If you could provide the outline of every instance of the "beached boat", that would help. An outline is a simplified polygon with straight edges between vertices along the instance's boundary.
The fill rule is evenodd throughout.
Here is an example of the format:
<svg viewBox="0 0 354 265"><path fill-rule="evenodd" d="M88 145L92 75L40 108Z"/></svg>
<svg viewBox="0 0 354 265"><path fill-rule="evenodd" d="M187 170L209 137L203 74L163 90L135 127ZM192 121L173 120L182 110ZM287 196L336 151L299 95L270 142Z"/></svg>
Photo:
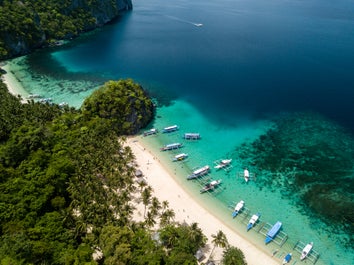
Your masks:
<svg viewBox="0 0 354 265"><path fill-rule="evenodd" d="M313 242L311 242L307 244L303 249L301 255L300 260L304 260L309 254L313 246Z"/></svg>
<svg viewBox="0 0 354 265"><path fill-rule="evenodd" d="M192 172L192 174L186 178L189 180L197 178L206 174L209 172L210 168L207 164L206 166L200 168Z"/></svg>
<svg viewBox="0 0 354 265"><path fill-rule="evenodd" d="M200 133L185 133L183 138L187 140L198 140L202 137L200 137Z"/></svg>
<svg viewBox="0 0 354 265"><path fill-rule="evenodd" d="M283 263L283 265L289 263L292 257L292 253L288 253L284 258L283 261L282 265Z"/></svg>
<svg viewBox="0 0 354 265"><path fill-rule="evenodd" d="M224 159L220 161L214 168L216 169L220 169L225 167L231 164L232 160L233 159Z"/></svg>
<svg viewBox="0 0 354 265"><path fill-rule="evenodd" d="M242 209L244 206L244 202L242 199L241 201L237 203L232 214L232 217L235 218Z"/></svg>
<svg viewBox="0 0 354 265"><path fill-rule="evenodd" d="M267 244L272 241L275 237L276 235L279 231L282 225L283 224L279 221L277 221L273 227L269 230L266 236L265 243Z"/></svg>
<svg viewBox="0 0 354 265"><path fill-rule="evenodd" d="M187 158L188 156L188 154L184 153L180 153L182 154L177 154L179 155L174 156L173 161L181 161Z"/></svg>
<svg viewBox="0 0 354 265"><path fill-rule="evenodd" d="M259 213L252 215L251 219L250 219L248 224L247 227L247 231L249 231L255 224L258 220L260 216L260 213Z"/></svg>
<svg viewBox="0 0 354 265"><path fill-rule="evenodd" d="M180 143L174 143L166 145L160 149L162 150L160 151L165 151L177 149L182 147L182 144Z"/></svg>
<svg viewBox="0 0 354 265"><path fill-rule="evenodd" d="M221 182L221 179L217 180L214 180L206 184L205 185L200 191L200 193L204 193L205 192L214 190Z"/></svg>
<svg viewBox="0 0 354 265"><path fill-rule="evenodd" d="M152 128L152 129L145 131L144 130L143 136L147 136L157 134L158 132L159 131L155 128Z"/></svg>
<svg viewBox="0 0 354 265"><path fill-rule="evenodd" d="M176 125L172 125L174 126L170 126L163 128L162 132L164 133L168 133L173 132L178 130L178 126Z"/></svg>

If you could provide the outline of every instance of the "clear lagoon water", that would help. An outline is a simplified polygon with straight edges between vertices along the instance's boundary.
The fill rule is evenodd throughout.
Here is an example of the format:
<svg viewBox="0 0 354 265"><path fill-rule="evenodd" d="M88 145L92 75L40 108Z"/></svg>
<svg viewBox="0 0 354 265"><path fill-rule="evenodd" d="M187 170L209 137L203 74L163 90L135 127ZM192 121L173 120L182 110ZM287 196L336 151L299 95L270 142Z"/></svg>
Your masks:
<svg viewBox="0 0 354 265"><path fill-rule="evenodd" d="M144 139L167 166L177 171L176 178L200 200L207 203L226 222L271 254L278 246L274 243L264 247L263 236L255 231L244 232L244 224L248 219L247 213L232 220L228 207L243 198L250 213L261 212L261 222L273 223L283 221L282 231L288 235L288 239L277 254L277 259L292 249L297 241L314 242L314 249L321 255L316 264L350 265L354 259L353 243L354 219L354 172L354 2L349 0L330 1L272 0L228 0L192 1L134 0L134 11L126 13L113 23L79 38L63 46L44 50L10 61L8 66L28 92L52 98L57 103L64 101L76 107L95 89L109 79L132 78L148 90L158 103L157 116L150 127L160 128L178 123L180 130L176 133ZM185 181L186 174L196 167L206 164L213 166L213 161L223 158L233 158L233 168L228 172L212 170L210 177L224 179L219 193L211 195L199 195L199 183ZM176 141L185 143L183 150L191 155L184 164L171 163L172 153L160 153L158 147ZM238 175L247 166L252 173L256 173L257 179L246 184ZM203 138L199 141L187 142L180 137L185 132L200 132ZM301 263L296 256L291 264Z"/></svg>

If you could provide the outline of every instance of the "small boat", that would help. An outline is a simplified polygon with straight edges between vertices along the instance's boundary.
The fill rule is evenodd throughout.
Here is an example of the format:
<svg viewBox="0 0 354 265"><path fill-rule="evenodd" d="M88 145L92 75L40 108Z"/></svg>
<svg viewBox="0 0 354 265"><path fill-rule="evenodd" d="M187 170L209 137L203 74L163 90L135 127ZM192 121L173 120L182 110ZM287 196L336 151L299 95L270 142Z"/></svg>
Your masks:
<svg viewBox="0 0 354 265"><path fill-rule="evenodd" d="M145 131L144 130L143 136L147 136L157 134L158 132L159 131L155 128L152 128L152 129Z"/></svg>
<svg viewBox="0 0 354 265"><path fill-rule="evenodd" d="M182 144L180 143L174 143L166 145L160 149L162 150L160 151L165 151L181 148L182 146Z"/></svg>
<svg viewBox="0 0 354 265"><path fill-rule="evenodd" d="M247 167L244 171L244 178L247 184L248 180L249 182L250 176L250 175L248 170Z"/></svg>
<svg viewBox="0 0 354 265"><path fill-rule="evenodd" d="M308 243L304 248L303 248L300 259L301 261L305 259L309 254L313 246L313 242Z"/></svg>
<svg viewBox="0 0 354 265"><path fill-rule="evenodd" d="M289 263L292 257L292 253L288 253L284 258L283 261L282 265L283 263L283 265Z"/></svg>
<svg viewBox="0 0 354 265"><path fill-rule="evenodd" d="M68 106L68 103L66 102L62 102L57 105L61 108L65 108L64 107Z"/></svg>
<svg viewBox="0 0 354 265"><path fill-rule="evenodd" d="M242 199L241 201L237 203L232 214L232 217L235 218L241 210L242 209L244 205L244 201Z"/></svg>
<svg viewBox="0 0 354 265"><path fill-rule="evenodd" d="M178 126L177 125L173 125L173 126L166 127L161 131L164 133L168 133L173 132L178 130Z"/></svg>
<svg viewBox="0 0 354 265"><path fill-rule="evenodd" d="M185 133L183 138L187 140L197 140L201 138L200 135L200 133Z"/></svg>
<svg viewBox="0 0 354 265"><path fill-rule="evenodd" d="M259 218L260 217L260 213L259 213L252 215L252 216L247 226L247 231L249 231L255 224Z"/></svg>
<svg viewBox="0 0 354 265"><path fill-rule="evenodd" d="M220 161L214 168L216 169L220 169L225 167L231 164L232 160L233 159L224 159Z"/></svg>
<svg viewBox="0 0 354 265"><path fill-rule="evenodd" d="M206 174L209 172L210 168L207 164L206 166L205 166L194 171L193 171L191 175L186 178L189 180L194 179Z"/></svg>
<svg viewBox="0 0 354 265"><path fill-rule="evenodd" d="M205 192L214 190L221 182L221 179L217 180L214 180L206 184L205 185L200 191L200 193L204 193Z"/></svg>
<svg viewBox="0 0 354 265"><path fill-rule="evenodd" d="M39 102L42 103L52 103L52 98L42 98L44 99L40 99Z"/></svg>
<svg viewBox="0 0 354 265"><path fill-rule="evenodd" d="M173 161L181 161L187 158L188 156L188 154L184 153L180 153L182 154L177 154L179 155L174 156Z"/></svg>
<svg viewBox="0 0 354 265"><path fill-rule="evenodd" d="M276 235L279 231L282 225L283 224L279 221L277 221L273 227L269 230L266 236L265 243L267 244L272 241L275 237Z"/></svg>
<svg viewBox="0 0 354 265"><path fill-rule="evenodd" d="M38 94L29 94L28 97L28 99L35 99L40 98L42 97Z"/></svg>

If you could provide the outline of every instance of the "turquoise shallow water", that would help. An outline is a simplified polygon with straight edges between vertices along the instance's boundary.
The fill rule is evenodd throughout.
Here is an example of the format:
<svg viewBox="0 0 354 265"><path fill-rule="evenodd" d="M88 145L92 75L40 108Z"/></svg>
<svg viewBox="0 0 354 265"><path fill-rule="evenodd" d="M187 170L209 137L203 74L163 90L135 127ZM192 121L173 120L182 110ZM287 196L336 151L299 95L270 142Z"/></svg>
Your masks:
<svg viewBox="0 0 354 265"><path fill-rule="evenodd" d="M160 128L175 124L180 126L180 132L145 139L159 154L164 163L176 169L182 184L204 202L226 222L235 227L270 253L278 247L274 244L264 247L263 237L253 231L246 233L241 218L231 219L231 212L226 210L229 204L243 199L251 213L261 211L261 221L274 224L278 219L283 222L283 231L289 238L278 255L291 249L298 240L314 242L314 249L320 253L318 264L350 264L354 257L353 249L348 246L353 238L353 178L353 136L354 60L354 4L350 1L276 1L247 0L193 1L178 0L171 3L162 0L136 1L133 12L126 13L116 22L60 47L41 51L9 62L9 67L28 92L52 98L57 104L64 101L76 107L95 89L107 80L130 77L142 84L157 101L159 106L153 126ZM185 181L185 177L193 168L207 164L213 167L213 161L229 157L233 159L233 169L228 173L212 170L211 177L224 180L218 196L200 195L197 183ZM159 146L177 141L186 143L181 151L189 153L190 157L183 165L170 162L171 153L159 153ZM236 176L245 166L257 174L257 181L246 182ZM185 142L180 136L185 132L200 132L202 137L201 141Z"/></svg>
<svg viewBox="0 0 354 265"><path fill-rule="evenodd" d="M294 261L298 260L298 254L293 248L299 240L305 243L314 241L314 250L321 255L316 264L352 264L347 260L353 257L352 249L344 247L343 238L349 240L348 235L321 221L304 210L305 205L299 204L274 186L273 187L263 186L256 178L247 183L239 176L245 167L256 169L257 165L250 165L248 160L240 159L238 153L242 144L252 142L272 127L272 122L268 120L260 120L256 122L236 117L233 121L235 126L227 128L213 124L201 113L189 104L183 101L176 101L171 106L159 108L157 113L158 117L151 126L159 129L176 124L180 127L179 131L168 134L160 133L156 136L149 136L141 139L149 146L167 167L177 172L176 179L200 201L204 206L217 213L222 220L270 254L276 249L280 250L275 256L280 259L288 252L294 252ZM213 170L205 179L222 179L222 185L212 194L199 194L200 184L196 181L187 181L186 178L193 169L209 164ZM265 247L264 236L257 232L264 223L274 224L278 220L284 224L281 231L287 235L287 240L281 248L274 242ZM247 210L232 221L230 205L234 206L239 200L244 200ZM228 171L214 169L214 160L232 158L232 168ZM261 212L260 223L251 232L246 233L246 225L252 214ZM183 147L177 150L162 152L158 149L168 143L183 142ZM183 134L187 132L200 132L202 139L193 141L183 140ZM190 154L185 162L172 162L173 156L181 152Z"/></svg>

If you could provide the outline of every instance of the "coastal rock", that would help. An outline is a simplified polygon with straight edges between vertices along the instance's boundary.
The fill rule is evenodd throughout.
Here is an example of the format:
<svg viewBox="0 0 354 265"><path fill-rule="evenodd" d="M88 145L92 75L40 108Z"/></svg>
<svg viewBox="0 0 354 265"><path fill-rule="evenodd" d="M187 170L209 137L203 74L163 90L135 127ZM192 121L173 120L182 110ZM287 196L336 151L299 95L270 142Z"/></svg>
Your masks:
<svg viewBox="0 0 354 265"><path fill-rule="evenodd" d="M132 10L132 0L103 0L91 1L74 0L68 1L61 7L56 1L49 1L43 4L39 1L33 4L29 4L25 2L18 1L10 3L0 3L0 19L5 22L0 29L0 60L12 58L30 53L35 49L45 46L51 43L55 43L60 39L68 39L76 36L83 32L88 31L101 26L113 20L124 10Z"/></svg>

